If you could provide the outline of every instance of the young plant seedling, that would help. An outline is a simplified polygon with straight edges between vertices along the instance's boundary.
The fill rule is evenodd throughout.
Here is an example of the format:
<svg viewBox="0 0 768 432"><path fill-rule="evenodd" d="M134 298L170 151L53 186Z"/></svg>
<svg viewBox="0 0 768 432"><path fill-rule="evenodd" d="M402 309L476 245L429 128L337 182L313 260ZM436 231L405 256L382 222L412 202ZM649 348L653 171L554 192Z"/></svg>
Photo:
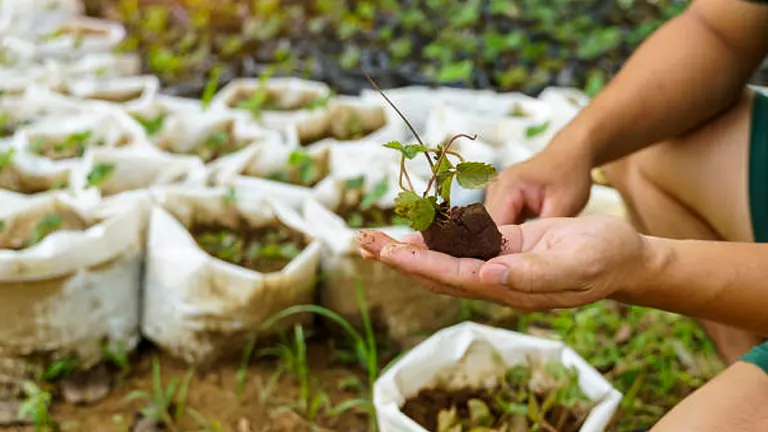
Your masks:
<svg viewBox="0 0 768 432"><path fill-rule="evenodd" d="M234 135L233 127L231 125L224 130L214 132L207 136L197 147L193 152L206 163L210 162L226 155L236 152L244 147L246 143L237 139Z"/></svg>
<svg viewBox="0 0 768 432"><path fill-rule="evenodd" d="M74 133L62 139L52 141L42 137L35 139L31 144L31 150L36 154L47 157L54 160L58 160L82 157L88 145L88 141L92 136L92 131L87 130L80 132Z"/></svg>
<svg viewBox="0 0 768 432"><path fill-rule="evenodd" d="M178 419L178 410L179 403L184 404L183 400L186 396L186 392L185 385L188 385L189 379L185 376L184 382L180 383L177 379L172 380L167 387L163 387L159 360L156 356L153 360L152 377L153 388L151 393L144 391L135 390L129 393L125 398L126 402L139 399L145 400L146 405L140 409L140 414L145 418L151 419L159 426L163 426L173 432L178 430L174 421Z"/></svg>
<svg viewBox="0 0 768 432"><path fill-rule="evenodd" d="M162 113L152 118L147 118L137 114L131 116L143 127L149 137L156 135L163 127L167 116L168 115Z"/></svg>
<svg viewBox="0 0 768 432"><path fill-rule="evenodd" d="M409 223L397 215L394 209L383 209L377 206L377 202L388 192L389 186L386 178L378 182L366 192L364 175L346 180L342 200L335 212L344 219L350 228L373 228L394 225L402 225Z"/></svg>
<svg viewBox="0 0 768 432"><path fill-rule="evenodd" d="M419 144L404 145L396 140L383 145L400 152L400 169L399 184L401 191L395 201L395 211L398 216L408 220L411 228L422 233L425 243L430 249L451 255L458 258L466 257L487 260L497 256L501 252L502 236L494 222L483 205L479 203L460 207L451 206L451 191L454 180L464 189L483 189L495 178L496 169L488 163L466 161L458 152L451 150L451 145L459 138L475 139L476 137L460 134L453 137L444 144L433 147L426 146L410 123L373 80L366 74L368 80L404 121L416 138ZM427 159L432 175L424 192L420 195L414 189L410 176L405 167L406 160L411 160L422 154Z"/></svg>
<svg viewBox="0 0 768 432"><path fill-rule="evenodd" d="M59 230L63 227L64 221L62 217L55 213L50 213L43 218L36 226L33 231L24 243L23 248L29 248L39 243L51 234Z"/></svg>
<svg viewBox="0 0 768 432"><path fill-rule="evenodd" d="M88 173L87 178L87 187L99 187L114 174L115 169L115 165L109 164L99 163L94 166L92 170Z"/></svg>
<svg viewBox="0 0 768 432"><path fill-rule="evenodd" d="M328 162L326 158L320 157L316 158L304 151L300 150L294 150L289 156L286 169L268 176L269 179L285 183L308 187L313 187L324 178L328 175Z"/></svg>
<svg viewBox="0 0 768 432"><path fill-rule="evenodd" d="M22 419L26 419L31 421L35 432L48 432L56 429L56 423L52 418L49 409L52 402L52 394L47 390L43 389L34 382L30 381L24 381L23 387L26 397L19 409L18 417Z"/></svg>

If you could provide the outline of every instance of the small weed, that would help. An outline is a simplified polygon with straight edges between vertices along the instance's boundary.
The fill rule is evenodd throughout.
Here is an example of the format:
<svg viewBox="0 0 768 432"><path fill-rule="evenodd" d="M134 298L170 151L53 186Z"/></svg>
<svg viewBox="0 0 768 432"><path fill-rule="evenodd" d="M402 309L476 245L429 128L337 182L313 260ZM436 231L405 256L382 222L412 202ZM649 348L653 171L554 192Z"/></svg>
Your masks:
<svg viewBox="0 0 768 432"><path fill-rule="evenodd" d="M153 118L146 118L142 116L138 115L134 115L133 117L144 129L149 136L156 135L164 126L167 115L165 114L160 114Z"/></svg>
<svg viewBox="0 0 768 432"><path fill-rule="evenodd" d="M194 432L219 432L223 431L223 428L221 422L217 420L213 420L209 421L197 411L190 408L189 411L190 416L194 418L198 425L198 429L195 429Z"/></svg>
<svg viewBox="0 0 768 432"><path fill-rule="evenodd" d="M346 410L357 407L364 409L369 414L369 431L376 431L376 417L372 402L373 386L379 375L378 354L375 336L369 314L367 304L361 282L358 279L357 288L357 298L362 320L364 333L362 335L347 321L340 315L335 312L323 307L315 305L302 305L290 307L274 315L262 323L261 328L266 329L283 319L297 314L314 313L332 321L339 325L351 339L359 361L367 371L368 379L367 387L368 393L366 397L345 402L336 407L332 408L330 413L337 415ZM286 351L285 345L281 345L280 351L277 355L293 358Z"/></svg>
<svg viewBox="0 0 768 432"><path fill-rule="evenodd" d="M145 400L146 405L139 410L144 417L152 419L159 423L164 425L173 432L177 431L171 411L179 384L178 380L174 380L169 383L167 387L163 387L161 375L161 369L159 361L156 356L153 360L153 388L152 393L136 390L129 393L125 399L126 402L138 399Z"/></svg>
<svg viewBox="0 0 768 432"><path fill-rule="evenodd" d="M52 396L50 392L41 388L35 382L29 381L23 382L23 387L26 397L21 405L18 414L18 418L27 419L32 422L35 432L49 432L55 429L56 424L50 415L49 408L52 402Z"/></svg>
<svg viewBox="0 0 768 432"><path fill-rule="evenodd" d="M26 241L24 247L29 248L39 243L49 235L57 231L62 228L64 222L62 217L55 213L50 213L43 218L36 226L31 234Z"/></svg>

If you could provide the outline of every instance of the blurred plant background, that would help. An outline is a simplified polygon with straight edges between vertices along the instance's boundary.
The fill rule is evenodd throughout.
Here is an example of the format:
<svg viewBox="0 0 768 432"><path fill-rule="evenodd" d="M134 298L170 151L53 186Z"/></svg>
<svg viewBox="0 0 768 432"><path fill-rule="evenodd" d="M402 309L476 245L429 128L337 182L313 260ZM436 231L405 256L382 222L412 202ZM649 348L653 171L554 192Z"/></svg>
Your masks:
<svg viewBox="0 0 768 432"><path fill-rule="evenodd" d="M132 33L122 48L127 51L140 51L145 61L146 71L158 74L173 93L195 95L203 87L206 75L212 66L221 65L225 72L223 77L259 75L270 65L280 64L279 74L297 75L329 82L340 93L355 93L366 86L360 68L368 71L385 87L412 85L444 85L537 93L548 85L576 86L594 95L620 67L631 52L655 29L684 10L688 0L286 0L88 0L88 14L123 21Z"/></svg>

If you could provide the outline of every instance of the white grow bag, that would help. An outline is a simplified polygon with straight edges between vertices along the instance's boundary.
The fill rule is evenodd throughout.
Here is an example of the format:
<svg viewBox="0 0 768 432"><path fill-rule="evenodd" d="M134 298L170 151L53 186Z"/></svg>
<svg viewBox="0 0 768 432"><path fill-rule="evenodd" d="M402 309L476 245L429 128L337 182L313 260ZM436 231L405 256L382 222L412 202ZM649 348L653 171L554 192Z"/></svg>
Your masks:
<svg viewBox="0 0 768 432"><path fill-rule="evenodd" d="M530 336L515 332L467 322L438 332L409 352L378 379L374 386L374 403L377 413L380 432L428 432L399 410L409 397L416 396L420 390L432 387L448 374L456 373L464 379L458 386L467 385L481 387L486 382L495 378L507 368L524 363L529 355L539 356L543 360L559 360L566 366L574 366L578 372L580 388L588 398L600 402L594 407L579 432L603 432L610 421L623 396L592 367L574 351L563 343ZM498 356L503 362L503 366L498 363Z"/></svg>

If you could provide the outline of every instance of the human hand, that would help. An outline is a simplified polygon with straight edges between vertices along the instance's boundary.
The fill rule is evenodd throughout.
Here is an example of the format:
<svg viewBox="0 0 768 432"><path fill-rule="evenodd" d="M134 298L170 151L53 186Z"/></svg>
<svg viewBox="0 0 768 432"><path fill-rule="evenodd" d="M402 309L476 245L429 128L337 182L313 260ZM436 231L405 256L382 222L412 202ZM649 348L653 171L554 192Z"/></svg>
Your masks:
<svg viewBox="0 0 768 432"><path fill-rule="evenodd" d="M591 216L580 218L553 218L534 221L520 225L507 225L499 227L505 241L501 255L488 261L465 258L457 258L427 249L419 234L401 243L378 231L362 231L358 237L363 258L378 260L414 279L430 291L453 296L495 302L524 312L574 307L592 303L619 293L629 292L641 283L648 258L647 241L628 224L620 219L607 216Z"/></svg>
<svg viewBox="0 0 768 432"><path fill-rule="evenodd" d="M490 215L498 225L521 223L532 217L567 217L576 216L585 206L589 198L591 183L591 159L576 147L567 148L564 144L555 149L558 142L568 138L558 136L547 149L528 160L509 167L502 171L494 182L489 185L485 203Z"/></svg>

